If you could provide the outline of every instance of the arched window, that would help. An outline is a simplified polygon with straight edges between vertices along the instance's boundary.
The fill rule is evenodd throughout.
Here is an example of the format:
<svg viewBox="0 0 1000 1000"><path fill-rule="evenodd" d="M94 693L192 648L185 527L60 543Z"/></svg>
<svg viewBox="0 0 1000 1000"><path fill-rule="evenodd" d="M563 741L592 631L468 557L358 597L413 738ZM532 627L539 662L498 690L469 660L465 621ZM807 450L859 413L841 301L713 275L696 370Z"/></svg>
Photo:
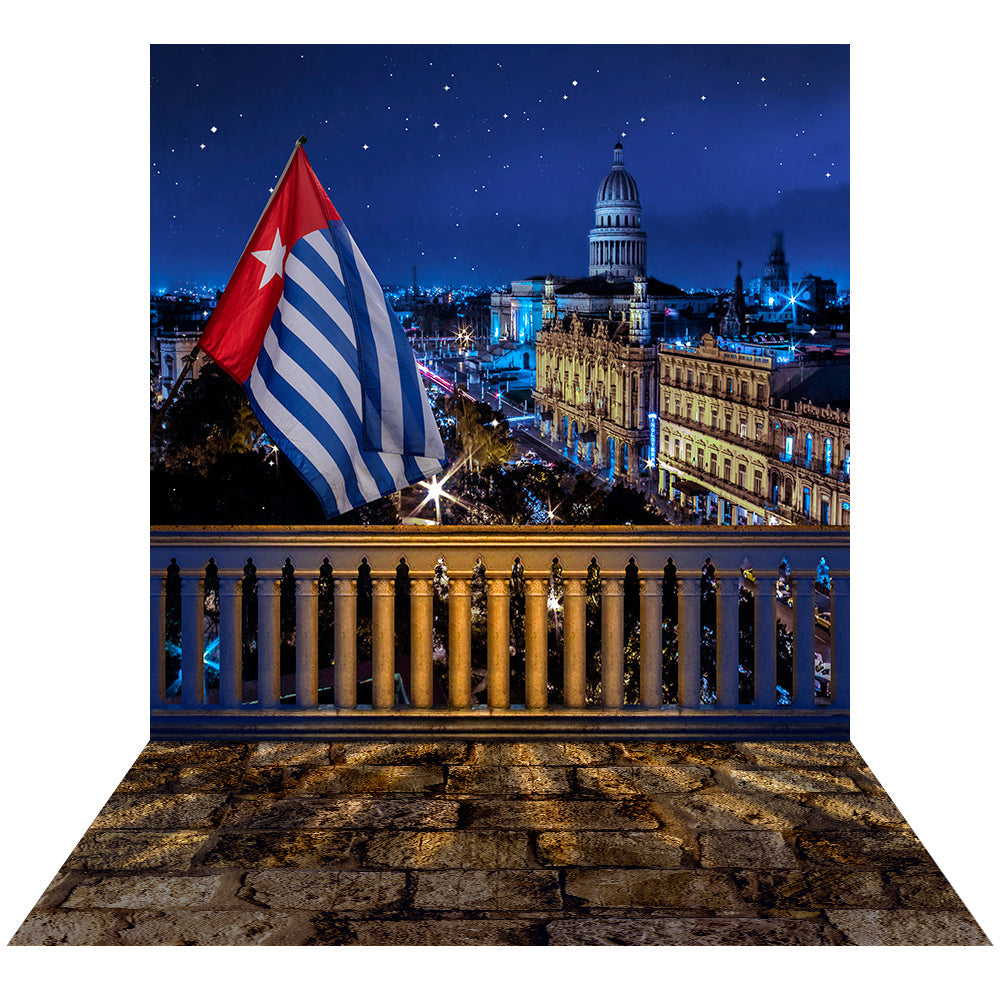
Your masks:
<svg viewBox="0 0 1000 1000"><path fill-rule="evenodd" d="M824 458L825 472L828 476L831 472L832 466L832 439L826 438L824 444Z"/></svg>
<svg viewBox="0 0 1000 1000"><path fill-rule="evenodd" d="M173 377L174 372L173 363L173 357L167 354L164 358L164 378L171 380Z"/></svg>
<svg viewBox="0 0 1000 1000"><path fill-rule="evenodd" d="M811 492L809 487L803 487L803 513L806 517L810 516L811 500Z"/></svg>
<svg viewBox="0 0 1000 1000"><path fill-rule="evenodd" d="M806 434L805 449L805 462L807 467L811 461L813 450L813 436L811 432Z"/></svg>

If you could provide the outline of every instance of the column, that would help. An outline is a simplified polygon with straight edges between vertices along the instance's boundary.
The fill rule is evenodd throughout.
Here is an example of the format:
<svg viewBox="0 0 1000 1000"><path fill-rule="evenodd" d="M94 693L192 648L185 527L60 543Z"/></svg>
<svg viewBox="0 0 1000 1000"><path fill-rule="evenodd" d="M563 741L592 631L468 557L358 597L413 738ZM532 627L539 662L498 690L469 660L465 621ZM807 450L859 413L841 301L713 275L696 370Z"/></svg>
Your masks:
<svg viewBox="0 0 1000 1000"><path fill-rule="evenodd" d="M334 668L335 701L337 708L355 708L357 704L357 584L356 575L347 578L339 577L334 582L335 605Z"/></svg>
<svg viewBox="0 0 1000 1000"><path fill-rule="evenodd" d="M739 604L740 574L732 575L717 572L716 577L716 675L717 705L721 708L737 708L739 703L739 673L738 668L739 646Z"/></svg>
<svg viewBox="0 0 1000 1000"><path fill-rule="evenodd" d="M165 671L166 661L165 638L166 598L164 575L157 572L150 576L150 708L164 707L166 702L165 687Z"/></svg>
<svg viewBox="0 0 1000 1000"><path fill-rule="evenodd" d="M700 667L700 571L679 571L678 576L678 706L683 707L699 707L701 694Z"/></svg>
<svg viewBox="0 0 1000 1000"><path fill-rule="evenodd" d="M410 575L411 645L410 654L411 704L417 708L429 708L433 706L433 579L429 576L416 577L412 570Z"/></svg>
<svg viewBox="0 0 1000 1000"><path fill-rule="evenodd" d="M379 577L372 580L372 660L373 682L373 708L392 708L395 702L394 600L394 593L391 579Z"/></svg>
<svg viewBox="0 0 1000 1000"><path fill-rule="evenodd" d="M564 703L565 707L584 707L586 700L586 642L585 619L585 580L577 577L568 577L564 572L563 587L564 631L563 635L564 653L563 675Z"/></svg>
<svg viewBox="0 0 1000 1000"><path fill-rule="evenodd" d="M501 576L488 579L487 584L487 681L488 703L490 708L510 708L509 681L510 672L509 657L509 636L510 614L509 603L510 585L509 578Z"/></svg>
<svg viewBox="0 0 1000 1000"><path fill-rule="evenodd" d="M776 704L776 613L775 600L776 574L764 574L755 569L756 584L754 624L754 660L755 706L765 708L774 708Z"/></svg>
<svg viewBox="0 0 1000 1000"><path fill-rule="evenodd" d="M811 708L815 706L815 663L814 658L815 616L814 577L807 574L803 580L796 576L790 583L793 603L793 708Z"/></svg>
<svg viewBox="0 0 1000 1000"><path fill-rule="evenodd" d="M640 579L640 701L643 706L659 708L662 704L662 667L663 649L662 608L663 576L661 572L653 571Z"/></svg>
<svg viewBox="0 0 1000 1000"><path fill-rule="evenodd" d="M448 651L449 707L454 708L470 708L472 703L471 686L471 600L470 579L449 574L449 632Z"/></svg>
<svg viewBox="0 0 1000 1000"><path fill-rule="evenodd" d="M182 707L187 708L200 707L204 702L204 580L199 571L198 575L182 575L181 581L182 653Z"/></svg>
<svg viewBox="0 0 1000 1000"><path fill-rule="evenodd" d="M280 703L280 600L279 580L274 576L266 576L258 572L257 594L258 598L258 637L257 641L258 657L257 677L258 689L258 706L263 709L277 708Z"/></svg>
<svg viewBox="0 0 1000 1000"><path fill-rule="evenodd" d="M542 578L536 577L525 577L525 672L526 708L545 708L547 704L547 603L548 576Z"/></svg>
<svg viewBox="0 0 1000 1000"><path fill-rule="evenodd" d="M232 576L222 574L220 581L220 708L238 708L242 701L242 614L240 581Z"/></svg>
<svg viewBox="0 0 1000 1000"><path fill-rule="evenodd" d="M295 584L296 629L295 636L295 676L296 680L295 703L297 708L313 708L318 706L318 579L299 577Z"/></svg>
<svg viewBox="0 0 1000 1000"><path fill-rule="evenodd" d="M850 578L848 574L831 573L831 667L832 707L846 710L850 709Z"/></svg>
<svg viewBox="0 0 1000 1000"><path fill-rule="evenodd" d="M621 707L624 702L624 671L623 652L624 648L623 589L623 580L619 577L603 576L601 582L602 670L602 684L603 704L607 707Z"/></svg>

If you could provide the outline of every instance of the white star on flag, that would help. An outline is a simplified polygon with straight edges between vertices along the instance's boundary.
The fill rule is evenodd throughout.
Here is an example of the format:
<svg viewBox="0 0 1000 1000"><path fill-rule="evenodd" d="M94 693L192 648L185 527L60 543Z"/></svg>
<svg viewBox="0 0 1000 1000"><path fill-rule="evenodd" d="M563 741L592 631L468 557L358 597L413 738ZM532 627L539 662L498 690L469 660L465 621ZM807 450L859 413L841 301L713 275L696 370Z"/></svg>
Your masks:
<svg viewBox="0 0 1000 1000"><path fill-rule="evenodd" d="M271 249L256 251L252 254L266 266L259 286L261 290L275 276L282 277L285 248L281 241L280 232L277 228Z"/></svg>

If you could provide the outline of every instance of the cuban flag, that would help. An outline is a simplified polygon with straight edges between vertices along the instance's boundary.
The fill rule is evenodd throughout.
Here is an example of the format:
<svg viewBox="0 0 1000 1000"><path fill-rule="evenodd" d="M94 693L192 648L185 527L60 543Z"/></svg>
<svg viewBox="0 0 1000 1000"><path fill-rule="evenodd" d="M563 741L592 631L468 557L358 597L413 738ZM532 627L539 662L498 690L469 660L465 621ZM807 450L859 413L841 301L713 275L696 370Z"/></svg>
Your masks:
<svg viewBox="0 0 1000 1000"><path fill-rule="evenodd" d="M410 345L379 284L309 164L300 139L227 286L205 328L199 346L245 388L254 411L269 436L317 494L328 519L434 475L446 465L444 449Z"/></svg>

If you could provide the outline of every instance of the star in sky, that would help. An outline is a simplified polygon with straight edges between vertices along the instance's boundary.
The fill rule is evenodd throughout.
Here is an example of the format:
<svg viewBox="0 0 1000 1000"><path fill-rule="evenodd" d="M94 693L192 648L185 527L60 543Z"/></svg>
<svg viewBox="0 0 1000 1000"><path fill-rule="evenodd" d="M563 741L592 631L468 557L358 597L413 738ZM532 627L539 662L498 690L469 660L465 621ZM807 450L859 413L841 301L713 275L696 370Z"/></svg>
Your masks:
<svg viewBox="0 0 1000 1000"><path fill-rule="evenodd" d="M285 255L285 246L281 243L280 230L276 229L273 243L270 249L259 251L254 251L252 255L264 264L265 269L258 289L263 289L274 276L281 277L283 272L283 263Z"/></svg>

